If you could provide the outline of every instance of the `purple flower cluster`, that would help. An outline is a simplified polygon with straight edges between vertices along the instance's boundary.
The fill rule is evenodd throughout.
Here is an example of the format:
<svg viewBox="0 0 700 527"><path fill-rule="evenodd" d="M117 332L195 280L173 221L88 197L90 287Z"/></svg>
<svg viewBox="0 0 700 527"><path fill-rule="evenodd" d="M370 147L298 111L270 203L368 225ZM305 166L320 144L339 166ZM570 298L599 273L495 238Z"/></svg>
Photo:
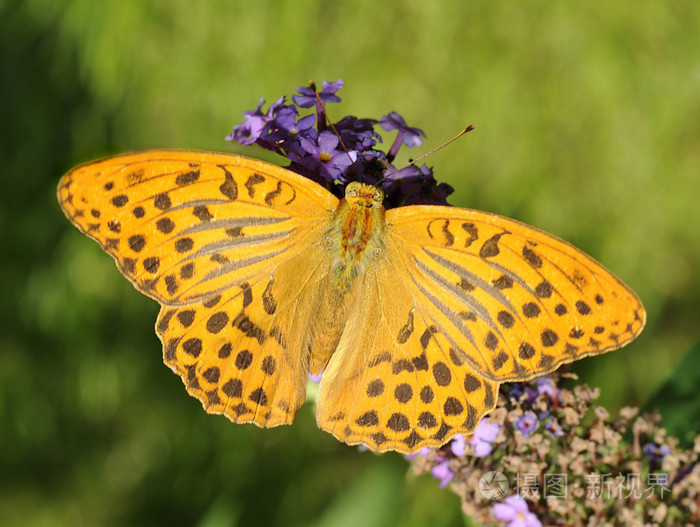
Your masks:
<svg viewBox="0 0 700 527"><path fill-rule="evenodd" d="M245 145L255 144L284 156L291 161L288 168L323 185L341 198L344 194L345 185L353 180L381 186L385 194L384 206L388 208L413 204L447 205L446 197L454 191L448 184L436 182L431 169L425 165L411 165L398 169L392 164L402 144L411 147L421 145L424 132L417 128L409 127L398 113L392 112L378 120L347 116L332 124L328 121L325 104L342 101L336 94L345 85L341 79L331 83L324 81L317 99L314 87L298 87L298 94L292 96L293 104L286 104L283 96L270 105L267 111L263 111L264 99L254 110L243 112L245 121L237 125L226 139ZM375 129L376 124L386 131L397 130L397 136L388 152L375 148L383 139ZM315 113L300 116L300 109L315 108Z"/></svg>
<svg viewBox="0 0 700 527"><path fill-rule="evenodd" d="M654 525L669 527L680 525L696 525L700 511L700 436L696 437L693 446L685 449L661 427L661 417L657 414L639 415L638 408L624 407L615 418L604 408L593 404L600 391L583 384L575 384L571 389L559 383L560 376L554 375L503 386L495 409L478 425L471 438L459 442L453 441L438 449L425 449L410 461L418 474L429 473L461 498L463 511L478 525L499 525L507 527L537 527L543 525ZM501 497L508 489L497 483L498 493L494 494L495 473L500 473L499 481L509 483L516 493L501 501Z"/></svg>

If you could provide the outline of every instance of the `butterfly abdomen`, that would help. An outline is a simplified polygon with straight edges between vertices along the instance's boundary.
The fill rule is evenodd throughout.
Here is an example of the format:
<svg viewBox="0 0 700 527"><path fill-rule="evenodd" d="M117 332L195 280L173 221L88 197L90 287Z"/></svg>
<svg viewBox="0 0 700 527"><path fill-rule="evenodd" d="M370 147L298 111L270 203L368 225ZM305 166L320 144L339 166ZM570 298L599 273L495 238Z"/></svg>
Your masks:
<svg viewBox="0 0 700 527"><path fill-rule="evenodd" d="M316 314L311 321L309 346L310 354L309 370L312 375L316 375L324 369L337 346L345 326L348 311L351 304L352 294L338 295L334 280L331 278L324 283L318 293L316 308Z"/></svg>

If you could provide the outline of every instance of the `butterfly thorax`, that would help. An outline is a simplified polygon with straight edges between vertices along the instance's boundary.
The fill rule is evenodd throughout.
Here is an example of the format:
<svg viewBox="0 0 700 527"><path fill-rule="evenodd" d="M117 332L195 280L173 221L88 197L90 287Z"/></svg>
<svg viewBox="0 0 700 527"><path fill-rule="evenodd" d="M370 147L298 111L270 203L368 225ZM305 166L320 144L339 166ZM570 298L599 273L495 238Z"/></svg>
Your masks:
<svg viewBox="0 0 700 527"><path fill-rule="evenodd" d="M351 288L358 275L362 273L369 260L375 257L380 252L383 245L383 236L385 225L385 210L382 205L383 192L379 189L370 185L355 182L348 185L345 198L340 202L334 217L334 238L338 240L338 255L334 271L335 285L338 293L343 294L347 293Z"/></svg>
<svg viewBox="0 0 700 527"><path fill-rule="evenodd" d="M359 282L365 278L365 271L371 260L380 257L383 251L385 222L385 210L382 205L383 192L376 187L359 183L350 183L345 198L340 201L333 218L332 226L327 238L327 248L331 253L329 274L319 293L318 316L313 324L312 333L314 354L311 359L311 373L323 369L337 345L347 321L347 313L353 303L358 301L357 294Z"/></svg>

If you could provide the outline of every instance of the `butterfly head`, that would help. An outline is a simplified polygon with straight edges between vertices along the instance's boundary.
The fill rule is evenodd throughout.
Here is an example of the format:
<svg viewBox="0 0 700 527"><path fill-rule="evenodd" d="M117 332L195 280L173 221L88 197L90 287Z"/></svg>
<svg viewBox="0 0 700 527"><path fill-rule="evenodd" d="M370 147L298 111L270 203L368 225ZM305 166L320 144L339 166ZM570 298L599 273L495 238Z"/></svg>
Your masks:
<svg viewBox="0 0 700 527"><path fill-rule="evenodd" d="M381 205L384 200L384 194L383 190L375 186L355 181L352 181L346 186L345 195L346 199L357 198L360 200L375 202L377 204ZM370 203L371 206L374 203Z"/></svg>

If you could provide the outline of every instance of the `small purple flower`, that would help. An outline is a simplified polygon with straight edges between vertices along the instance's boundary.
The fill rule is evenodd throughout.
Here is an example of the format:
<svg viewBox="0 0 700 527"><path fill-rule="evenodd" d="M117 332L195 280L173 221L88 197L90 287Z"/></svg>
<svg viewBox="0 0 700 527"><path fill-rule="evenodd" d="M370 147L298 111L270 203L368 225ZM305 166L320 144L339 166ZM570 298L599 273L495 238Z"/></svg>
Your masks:
<svg viewBox="0 0 700 527"><path fill-rule="evenodd" d="M427 166L418 167L415 165L409 165L398 170L394 169L393 166L389 169L386 177L384 186L385 192L390 193L396 190L405 196L407 192L414 191L422 185L426 179L432 176L432 174Z"/></svg>
<svg viewBox="0 0 700 527"><path fill-rule="evenodd" d="M261 109L265 101L262 97L259 103L255 110L243 112L245 121L238 125L234 126L233 133L227 136L225 140L232 141L236 141L244 145L250 145L255 143L257 139L262 136L270 122L274 119L274 115L278 108L283 105L285 98L284 96L273 102L266 113L262 113Z"/></svg>
<svg viewBox="0 0 700 527"><path fill-rule="evenodd" d="M361 153L368 153L385 157L384 152L373 149L378 142L383 142L381 137L373 128L377 121L373 119L359 119L353 116L347 116L335 124L335 128L341 137L343 142L349 150L355 150Z"/></svg>
<svg viewBox="0 0 700 527"><path fill-rule="evenodd" d="M655 443L648 443L643 446L642 450L645 455L650 461L654 462L658 462L662 461L664 457L670 453L670 448L664 444L660 446Z"/></svg>
<svg viewBox="0 0 700 527"><path fill-rule="evenodd" d="M410 127L406 124L404 119L396 112L392 112L388 115L383 116L379 122L380 126L386 131L390 131L394 129L398 129L400 138L407 147L420 146L422 143L420 136L426 137L425 133L419 128Z"/></svg>
<svg viewBox="0 0 700 527"><path fill-rule="evenodd" d="M525 436L529 436L536 428L538 421L537 417L532 411L528 411L518 418L515 424L517 429Z"/></svg>
<svg viewBox="0 0 700 527"><path fill-rule="evenodd" d="M546 376L543 376L536 379L536 387L534 390L527 385L524 389L527 396L527 402L534 403L538 396L544 394L548 395L551 399L555 399L557 396L557 388L554 384L551 379Z"/></svg>
<svg viewBox="0 0 700 527"><path fill-rule="evenodd" d="M338 137L332 132L328 131L320 132L317 140L315 141L307 137L301 138L301 148L310 155L303 158L301 163L308 168L313 169L319 168L329 177L331 181L339 178L345 168L351 165L357 158L357 153L353 151L347 152L338 149L339 141Z"/></svg>
<svg viewBox="0 0 700 527"><path fill-rule="evenodd" d="M515 494L507 497L503 503L498 503L494 505L493 510L494 516L498 519L508 522L506 527L542 527L542 524L534 514L530 512L526 500L519 495Z"/></svg>
<svg viewBox="0 0 700 527"><path fill-rule="evenodd" d="M519 401L521 397L525 392L524 391L525 388L524 383L519 383L518 382L510 384L510 388L508 392L508 396L511 401Z"/></svg>
<svg viewBox="0 0 700 527"><path fill-rule="evenodd" d="M280 109L274 121L274 127L280 130L287 132L288 136L295 137L310 129L315 123L315 116L313 113L302 118L297 122L297 110L295 106L287 106Z"/></svg>
<svg viewBox="0 0 700 527"><path fill-rule="evenodd" d="M443 488L447 486L454 476L454 472L450 466L448 460L444 460L433 467L431 470L433 477L440 480L439 488Z"/></svg>
<svg viewBox="0 0 700 527"><path fill-rule="evenodd" d="M465 449L466 439L464 435L460 434L454 436L449 445L452 452L455 456L459 457L463 457L465 453Z"/></svg>
<svg viewBox="0 0 700 527"><path fill-rule="evenodd" d="M385 130L390 131L394 129L398 129L398 134L392 146L387 154L387 159L392 162L395 157L402 143L408 147L419 146L422 144L421 135L425 137L425 133L421 130L417 128L408 127L402 117L397 112L392 112L388 115L383 116L379 123Z"/></svg>
<svg viewBox="0 0 700 527"><path fill-rule="evenodd" d="M312 375L310 372L308 375L308 379L312 382L317 384L320 383L323 373L324 372L321 372L316 375Z"/></svg>
<svg viewBox="0 0 700 527"><path fill-rule="evenodd" d="M474 457L484 457L489 455L493 450L493 446L492 444L496 439L500 430L500 426L496 423L487 423L486 419L482 419L477 426L469 442L474 448Z"/></svg>
<svg viewBox="0 0 700 527"><path fill-rule="evenodd" d="M265 139L270 142L275 144L284 149L287 153L287 157L291 157L288 153L292 153L297 157L301 157L303 153L300 146L300 139L305 137L315 140L317 136L316 130L313 127L316 118L313 114L305 116L297 121L297 108L292 105L280 108L271 126L272 130Z"/></svg>
<svg viewBox="0 0 700 527"><path fill-rule="evenodd" d="M556 437L560 437L564 435L564 431L558 422L554 417L549 417L545 425L545 429L552 435Z"/></svg>
<svg viewBox="0 0 700 527"><path fill-rule="evenodd" d="M344 86L344 82L340 79L336 80L338 81L332 82L323 81L322 85L322 89L319 93L319 97L323 103L334 102L339 102L342 100L335 94ZM314 106L317 102L314 90L310 87L298 87L297 90L300 95L293 95L292 98L296 104L303 108L309 108Z"/></svg>
<svg viewBox="0 0 700 527"><path fill-rule="evenodd" d="M537 391L539 395L544 394L548 394L553 400L556 396L557 389L553 382L548 376L543 376L536 379L536 383Z"/></svg>
<svg viewBox="0 0 700 527"><path fill-rule="evenodd" d="M322 132L316 142L306 137L302 141L302 147L307 153L324 163L332 162L334 156L336 156L341 152L337 148L339 144L339 139L331 132Z"/></svg>

